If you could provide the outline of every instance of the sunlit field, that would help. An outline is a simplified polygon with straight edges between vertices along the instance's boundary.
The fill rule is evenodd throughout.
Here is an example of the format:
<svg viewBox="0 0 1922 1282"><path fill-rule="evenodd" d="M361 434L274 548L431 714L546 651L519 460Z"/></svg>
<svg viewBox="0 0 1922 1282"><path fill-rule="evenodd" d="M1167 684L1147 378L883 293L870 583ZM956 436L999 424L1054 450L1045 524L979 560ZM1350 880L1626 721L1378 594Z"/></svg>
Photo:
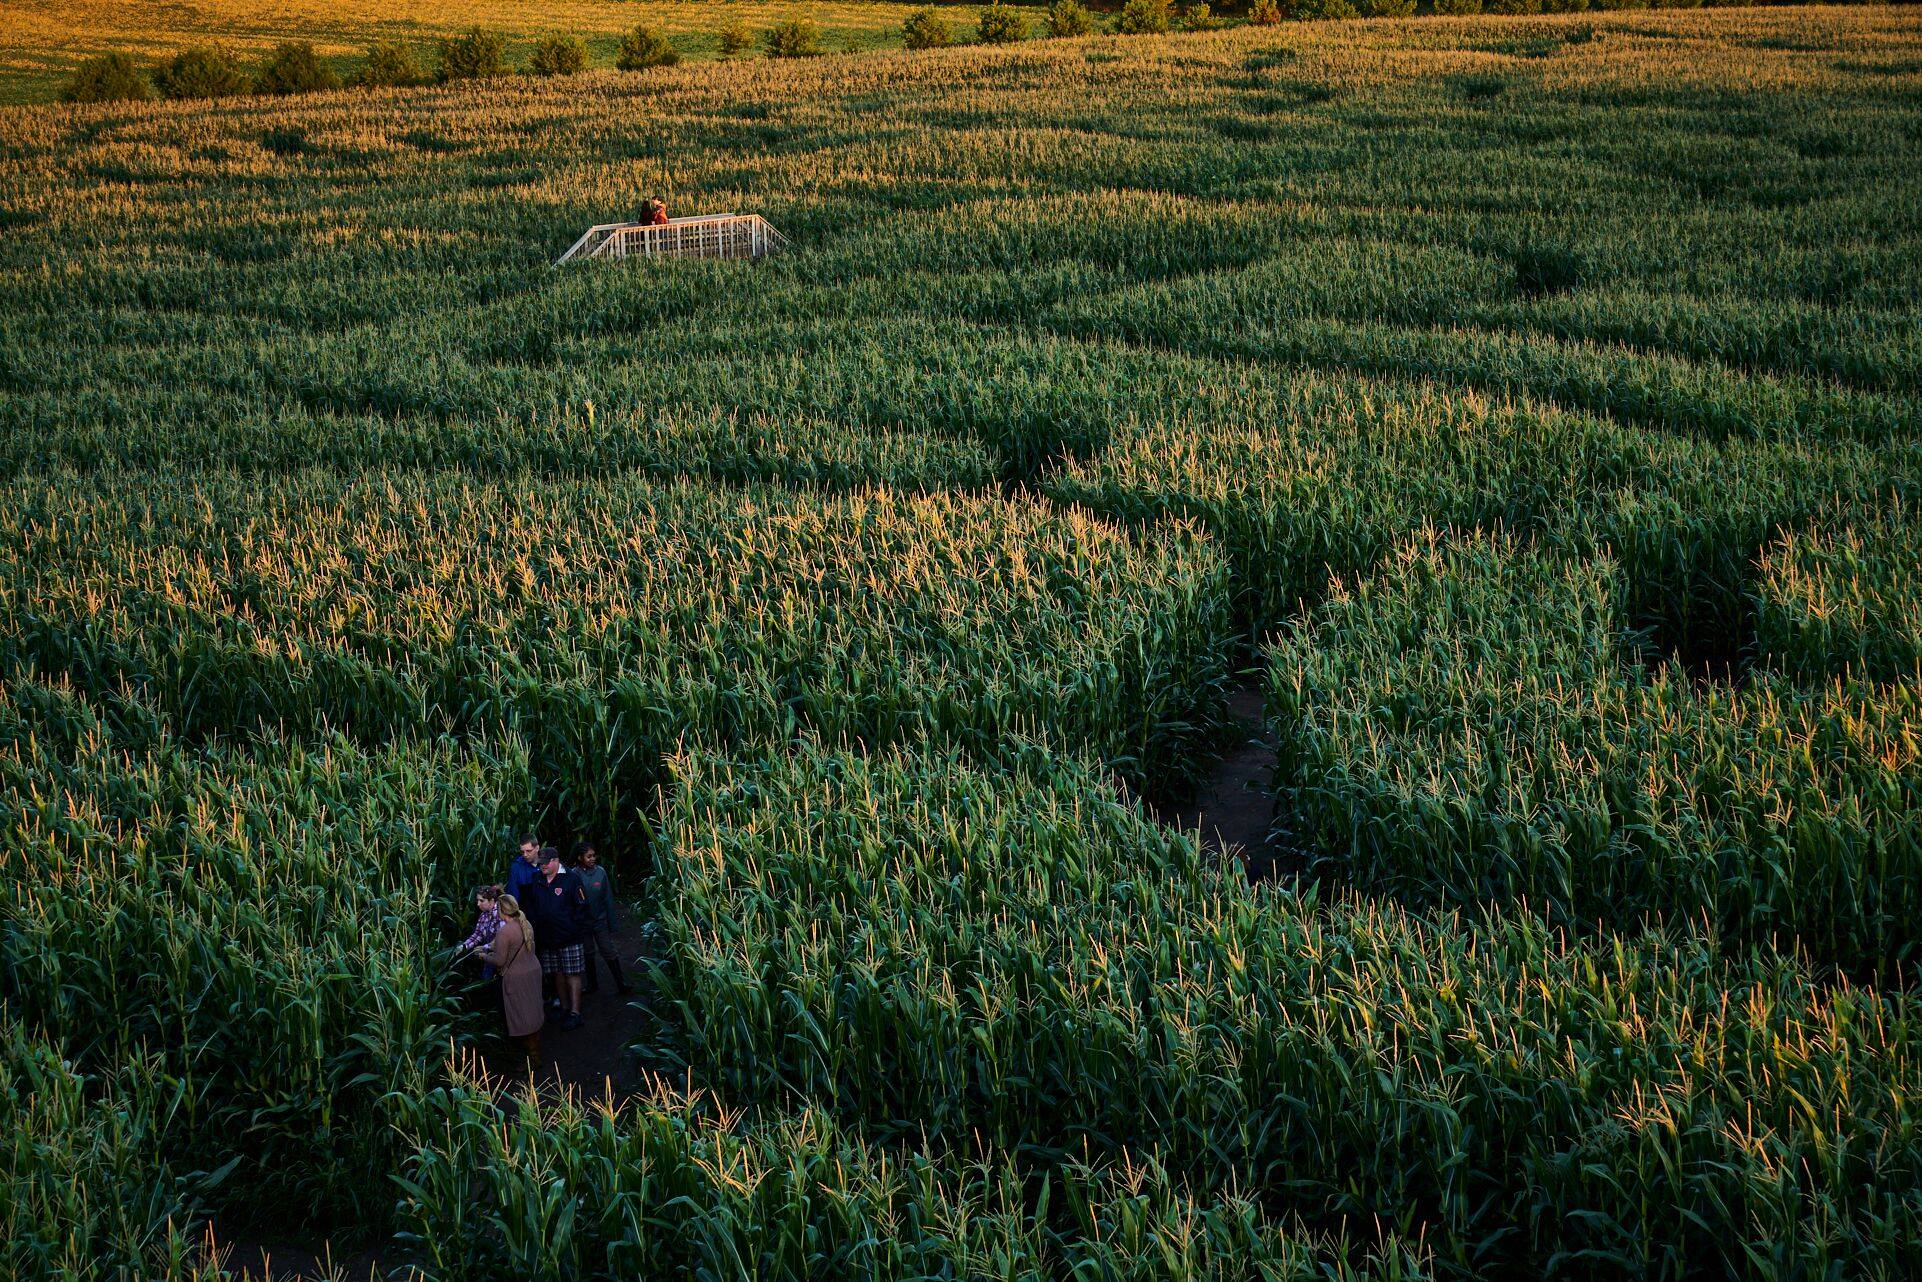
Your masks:
<svg viewBox="0 0 1922 1282"><path fill-rule="evenodd" d="M0 128L0 874L13 889L0 920L0 1276L215 1279L208 1234L364 1244L423 1279L704 1277L1177 1279L1876 1278L1922 1274L1922 571L1922 12L1868 7L1406 19L775 60L269 101L9 108ZM470 903L525 828L596 836L653 927L633 1045L650 1085L619 1103L485 1080L469 1052L498 1045L498 1013L447 965ZM1274 747L1275 869L1260 879L1159 817L1209 777L1253 688ZM552 264L588 225L630 216L653 194L675 212L760 212L790 241L766 261ZM434 18L538 32L558 6L519 18L475 4ZM343 2L328 41L352 47L377 9Z"/></svg>
<svg viewBox="0 0 1922 1282"><path fill-rule="evenodd" d="M144 64L158 63L187 47L212 45L229 53L245 67L259 64L284 40L310 41L344 78L356 70L370 45L383 40L415 45L431 69L435 41L476 26L508 35L510 62L522 64L533 42L561 33L585 40L595 65L612 66L619 36L642 23L660 30L688 58L720 56L720 31L731 21L741 21L757 34L789 20L805 20L820 29L825 47L840 52L901 46L901 23L920 6L899 0L533 0L462 0L436 5L413 0L202 0L198 3L128 3L124 0L0 0L0 104L53 101L73 68L91 56L123 52ZM942 4L942 11L965 30L977 6Z"/></svg>

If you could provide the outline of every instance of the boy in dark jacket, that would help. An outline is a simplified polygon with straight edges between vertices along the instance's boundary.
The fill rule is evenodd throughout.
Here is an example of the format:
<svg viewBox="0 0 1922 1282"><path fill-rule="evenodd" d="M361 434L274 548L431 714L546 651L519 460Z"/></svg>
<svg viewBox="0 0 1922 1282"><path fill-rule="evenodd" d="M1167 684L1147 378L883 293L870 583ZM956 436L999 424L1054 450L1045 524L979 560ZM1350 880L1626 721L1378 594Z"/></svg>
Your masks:
<svg viewBox="0 0 1922 1282"><path fill-rule="evenodd" d="M521 837L517 855L512 861L504 883L504 891L520 902L527 900L529 890L540 877L540 841L536 835L530 833Z"/></svg>
<svg viewBox="0 0 1922 1282"><path fill-rule="evenodd" d="M609 872L598 864L598 852L590 841L579 841L573 849L574 873L580 879L586 896L590 930L586 952L585 993L598 992L598 968L595 963L596 953L606 965L619 993L626 995L632 991L625 977L614 938L616 906Z"/></svg>
<svg viewBox="0 0 1922 1282"><path fill-rule="evenodd" d="M534 928L536 950L543 971L563 1012L563 1029L576 1029L583 1023L580 1011L584 965L584 943L591 933L587 903L579 877L562 868L558 851L550 846L541 850L540 875L521 905Z"/></svg>

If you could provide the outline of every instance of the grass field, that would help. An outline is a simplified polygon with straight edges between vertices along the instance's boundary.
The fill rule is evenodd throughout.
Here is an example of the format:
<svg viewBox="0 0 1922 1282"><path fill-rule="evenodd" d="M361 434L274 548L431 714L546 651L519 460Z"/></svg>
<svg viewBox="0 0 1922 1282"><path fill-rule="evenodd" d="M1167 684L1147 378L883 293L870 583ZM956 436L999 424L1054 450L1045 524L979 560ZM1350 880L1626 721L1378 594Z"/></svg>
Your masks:
<svg viewBox="0 0 1922 1282"><path fill-rule="evenodd" d="M384 3L379 0L212 0L131 5L110 0L0 0L0 104L53 101L72 69L86 59L108 52L126 52L143 64L155 64L190 46L212 45L230 52L244 66L258 65L281 41L311 41L343 77L356 70L369 46L382 40L414 45L431 70L434 42L477 25L509 36L509 61L519 65L534 42L553 33L575 35L587 43L593 65L612 66L619 37L641 23L657 28L687 57L720 56L719 32L730 20L744 22L757 33L796 18L817 26L829 50L899 48L903 20L920 6L900 0L545 0L532 4L498 0L461 0L456 4ZM966 27L977 5L942 4L956 26Z"/></svg>
<svg viewBox="0 0 1922 1282"><path fill-rule="evenodd" d="M367 1241L426 1277L1907 1278L1922 1271L1922 1001L1914 990L1922 845L1922 13L1870 6L1379 21L731 64L215 105L23 106L0 119L0 874L17 890L0 919L0 1273L27 1278L210 1279L202 1228ZM503 1089L462 1056L497 1026L445 969L468 899L528 824L558 841L595 834L658 928L635 1051L659 1081L618 1108ZM1253 683L1265 696L1285 877L1256 884L1143 803L1182 799L1228 741L1230 692ZM766 261L551 265L586 225L629 215L651 193L676 211L760 211L792 242Z"/></svg>

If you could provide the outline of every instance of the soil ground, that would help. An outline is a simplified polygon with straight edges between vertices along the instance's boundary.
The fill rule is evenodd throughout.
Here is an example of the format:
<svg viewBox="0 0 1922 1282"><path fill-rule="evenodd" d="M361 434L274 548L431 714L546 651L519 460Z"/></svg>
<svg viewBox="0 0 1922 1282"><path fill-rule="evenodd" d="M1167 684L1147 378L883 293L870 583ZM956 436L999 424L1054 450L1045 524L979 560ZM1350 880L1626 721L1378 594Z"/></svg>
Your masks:
<svg viewBox="0 0 1922 1282"><path fill-rule="evenodd" d="M1257 688L1243 688L1230 695L1230 714L1240 729L1240 738L1223 756L1189 805L1156 808L1155 815L1163 824L1199 833L1203 846L1240 861L1252 880L1266 880L1298 871L1302 861L1285 843L1273 840L1274 808L1269 789L1275 765L1274 741L1263 719L1263 696Z"/></svg>
<svg viewBox="0 0 1922 1282"><path fill-rule="evenodd" d="M491 1076L518 1087L531 1076L537 1086L565 1086L574 1088L585 1098L598 1098L611 1091L616 1100L628 1098L639 1086L642 1078L634 1058L627 1048L640 1039L642 1014L615 989L603 962L593 961L601 982L598 992L584 994L582 1002L583 1027L564 1032L557 1022L550 1022L542 1036L540 1055L532 1061L518 1046L496 1038L480 1047L481 1062ZM618 911L615 944L630 986L641 980L634 960L644 953L647 943L642 912L628 903Z"/></svg>

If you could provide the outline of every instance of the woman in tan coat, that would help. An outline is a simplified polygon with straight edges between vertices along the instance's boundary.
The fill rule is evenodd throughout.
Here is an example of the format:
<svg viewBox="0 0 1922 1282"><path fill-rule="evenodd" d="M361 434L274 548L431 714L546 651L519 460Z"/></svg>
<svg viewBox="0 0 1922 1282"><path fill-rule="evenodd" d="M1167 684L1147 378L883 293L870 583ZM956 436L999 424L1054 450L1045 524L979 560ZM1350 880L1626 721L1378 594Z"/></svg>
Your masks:
<svg viewBox="0 0 1922 1282"><path fill-rule="evenodd" d="M498 900L500 926L490 946L478 954L500 972L504 1014L508 1036L519 1040L531 1056L538 1056L540 1034L545 1018L541 995L542 970L536 955L532 928L514 896L502 894Z"/></svg>

